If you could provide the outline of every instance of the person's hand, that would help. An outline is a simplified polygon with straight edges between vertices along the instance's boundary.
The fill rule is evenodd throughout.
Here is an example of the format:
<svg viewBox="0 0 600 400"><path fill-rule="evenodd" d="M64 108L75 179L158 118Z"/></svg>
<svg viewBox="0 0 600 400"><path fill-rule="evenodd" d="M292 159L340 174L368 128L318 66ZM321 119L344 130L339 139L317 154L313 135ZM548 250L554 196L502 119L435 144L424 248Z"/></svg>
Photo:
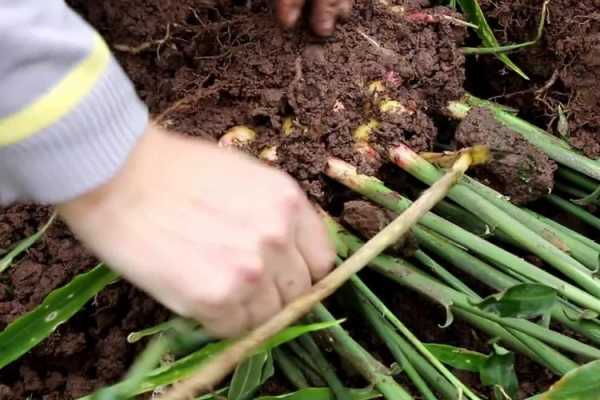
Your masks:
<svg viewBox="0 0 600 400"><path fill-rule="evenodd" d="M59 212L78 236L102 259L128 279L178 314L197 319L212 333L219 336L234 336L262 323L324 276L333 265L334 252L321 221L295 182L285 174L263 165L236 151L223 149L202 141L185 138L150 126L118 175L105 185L74 200L58 206Z"/></svg>
<svg viewBox="0 0 600 400"><path fill-rule="evenodd" d="M311 27L316 34L323 36L327 36L333 33L337 19L349 17L352 11L353 0L312 0L312 10L310 20ZM287 27L291 27L296 24L301 15L305 0L277 0L277 14L282 24Z"/></svg>

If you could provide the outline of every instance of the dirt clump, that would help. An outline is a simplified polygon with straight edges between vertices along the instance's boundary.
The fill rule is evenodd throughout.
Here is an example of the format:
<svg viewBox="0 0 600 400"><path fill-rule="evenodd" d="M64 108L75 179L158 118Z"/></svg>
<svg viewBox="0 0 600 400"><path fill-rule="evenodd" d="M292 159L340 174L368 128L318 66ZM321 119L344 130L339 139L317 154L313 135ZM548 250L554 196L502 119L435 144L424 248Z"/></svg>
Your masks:
<svg viewBox="0 0 600 400"><path fill-rule="evenodd" d="M0 399L7 400L30 398L67 399L80 397L123 376L140 347L126 343L126 337L131 331L142 329L167 318L168 312L145 295L124 282L119 282L108 287L97 295L94 301L66 323L62 325L48 338L23 357L2 369L0 376ZM86 271L98 263L94 257L78 243L62 222L56 220L41 240L36 243L27 253L0 276L0 330L20 316L36 307L51 291L68 283L76 275ZM6 248L11 248L20 240L38 230L48 220L50 209L43 207L29 205L17 205L0 210L1 232Z"/></svg>
<svg viewBox="0 0 600 400"><path fill-rule="evenodd" d="M494 188L511 199L514 204L523 204L534 201L552 192L555 171L557 167L556 163L548 158L546 154L541 152L516 133L498 122L490 111L482 108L475 108L469 112L467 116L460 124L456 132L455 138L459 147L466 147L476 145L485 145L489 147L493 158L487 163L473 169L473 175L483 183Z"/></svg>
<svg viewBox="0 0 600 400"><path fill-rule="evenodd" d="M341 219L345 224L353 229L362 237L368 240L377 234L397 217L395 213L366 201L360 200L353 200L344 203ZM389 250L404 257L412 257L417 249L418 245L413 234L409 231L398 240Z"/></svg>
<svg viewBox="0 0 600 400"><path fill-rule="evenodd" d="M539 44L511 56L515 61L534 80L534 85L511 74L498 74L504 67L491 58L483 58L483 64L475 64L476 74L482 75L481 86L487 87L488 95L497 96L499 101L515 106L532 118L536 118L540 126L547 126L558 135L559 105L568 123L568 131L562 133L570 144L592 158L600 158L600 117L597 111L600 105L600 3L596 0L583 1L573 0L553 0L548 3L548 17L545 24L543 37ZM497 27L496 32L501 42L506 43L522 42L533 38L539 22L542 2L534 0L482 0L482 6L491 23Z"/></svg>

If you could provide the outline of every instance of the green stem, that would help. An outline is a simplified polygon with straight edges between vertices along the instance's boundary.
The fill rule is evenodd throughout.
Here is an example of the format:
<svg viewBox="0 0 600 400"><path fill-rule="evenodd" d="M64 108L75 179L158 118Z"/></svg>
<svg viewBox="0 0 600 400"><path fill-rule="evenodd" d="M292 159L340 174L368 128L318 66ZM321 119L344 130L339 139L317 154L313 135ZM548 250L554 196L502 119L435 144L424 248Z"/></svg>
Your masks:
<svg viewBox="0 0 600 400"><path fill-rule="evenodd" d="M449 309L457 299L468 303L468 297L430 278L410 265L404 260L384 255L380 255L371 261L370 266L377 272L402 285L418 292ZM523 340L517 339L516 334L489 320L459 309L454 309L455 313L493 337L499 337L505 344L559 374L563 374L577 367L577 365L563 355L536 339L529 337L527 343ZM349 233L332 219L326 217L324 220L330 232L338 245L338 251L342 257L348 250L353 252L358 250L363 244L359 239Z"/></svg>
<svg viewBox="0 0 600 400"><path fill-rule="evenodd" d="M473 399L480 399L475 394L449 371L418 339L385 305L358 277L354 276L351 280L353 285L361 295L366 299L390 322L392 326L402 334L421 354L432 365L451 383L468 398Z"/></svg>
<svg viewBox="0 0 600 400"><path fill-rule="evenodd" d="M454 245L443 237L436 234L425 228L418 227L412 230L419 243L428 250L444 259L462 271L470 275L479 281L495 289L502 289L517 285L519 281L499 271L465 251Z"/></svg>
<svg viewBox="0 0 600 400"><path fill-rule="evenodd" d="M438 263L421 250L419 250L414 254L415 259L419 261L423 265L429 269L443 281L458 291L470 296L477 296L477 294ZM423 230L423 228L416 227L415 225L415 229Z"/></svg>
<svg viewBox="0 0 600 400"><path fill-rule="evenodd" d="M456 104L449 106L449 110L457 109L461 112L455 116L465 115L471 107L483 107L492 111L497 121L520 134L525 139L545 153L551 158L558 162L594 179L600 180L600 164L576 152L567 144L563 141L549 134L545 131L531 124L512 114L506 112L500 107L489 102L485 102L472 95L467 95L464 99Z"/></svg>
<svg viewBox="0 0 600 400"><path fill-rule="evenodd" d="M523 319L513 318L503 318L491 313L483 311L468 303L458 302L454 305L481 317L485 318L506 327L512 328L538 339L572 353L581 355L591 360L596 359L600 359L600 350L580 342L574 339L551 330L539 325Z"/></svg>
<svg viewBox="0 0 600 400"><path fill-rule="evenodd" d="M283 348L277 347L272 350L274 361L279 369L283 374L286 378L295 388L300 389L308 388L310 386L305 376L301 370L295 366L294 362L290 358Z"/></svg>
<svg viewBox="0 0 600 400"><path fill-rule="evenodd" d="M398 363L411 381L423 396L426 400L435 400L437 399L427 384L423 379L417 370L417 368L412 366L413 361L408 358L400 343L402 339L389 325L371 303L367 300L360 298L355 302L360 311L364 315L388 348ZM456 399L458 391L424 359L421 360L437 374L434 380L427 379L431 384L442 391L447 399ZM356 292L355 296L359 296ZM411 345L406 342L409 347Z"/></svg>
<svg viewBox="0 0 600 400"><path fill-rule="evenodd" d="M597 217L583 208L574 204L555 195L552 194L545 197L545 199L554 205L567 212L573 215L588 225L600 230L600 218Z"/></svg>
<svg viewBox="0 0 600 400"><path fill-rule="evenodd" d="M306 334L297 339L308 352L315 366L327 383L329 387L333 392L337 400L351 400L351 396L349 391L342 383L338 377L334 369L325 357L312 337L308 334Z"/></svg>
<svg viewBox="0 0 600 400"><path fill-rule="evenodd" d="M556 172L555 175L590 192L594 192L600 185L598 182L591 179L586 176L579 173L568 168L563 167L559 167Z"/></svg>
<svg viewBox="0 0 600 400"><path fill-rule="evenodd" d="M470 254L439 235L434 234L423 228L415 228L413 231L420 244L450 263L460 270L464 272L490 287L499 291L504 290L523 282L531 282L530 280L524 279L520 276L512 277L496 269L492 266L476 258ZM552 317L571 329L582 334L595 342L600 344L600 332L599 327L596 321L582 321L570 319L565 308L576 310L576 307L567 304L558 304L552 311ZM480 297L475 294L472 298L476 299ZM576 314L575 310L570 314Z"/></svg>
<svg viewBox="0 0 600 400"><path fill-rule="evenodd" d="M426 214L420 219L420 223L435 232L448 238L481 256L494 261L505 270L510 270L522 275L535 282L550 286L575 303L600 313L600 300L575 286L570 284L539 268L519 257L430 212ZM386 208L397 213L401 213L409 207L412 202L388 188L378 179L357 173L355 168L348 164L344 168L340 168L339 159L335 164L329 163L326 172L328 176Z"/></svg>
<svg viewBox="0 0 600 400"><path fill-rule="evenodd" d="M600 268L600 264L599 253L595 250L550 225L532 216L524 210L513 204L498 192L469 177L464 177L463 184L500 209L505 212L536 233L541 237L559 248L565 250L584 265L590 270L595 270ZM581 270L587 272L585 268Z"/></svg>
<svg viewBox="0 0 600 400"><path fill-rule="evenodd" d="M488 223L498 227L532 253L538 256L577 283L593 295L600 299L600 284L593 277L591 272L576 260L566 254L518 220L493 204L466 185L459 183L450 189L447 196ZM423 182L431 185L443 175L438 169L420 157L406 146L400 145L390 151L391 158L401 168Z"/></svg>
<svg viewBox="0 0 600 400"><path fill-rule="evenodd" d="M374 385L381 394L388 400L413 400L412 396L390 376L389 371L375 359L361 346L340 326L336 325L322 332L330 337L332 345L336 352L348 362L369 382ZM313 309L312 315L321 321L335 321L335 319L323 305L320 304Z"/></svg>
<svg viewBox="0 0 600 400"><path fill-rule="evenodd" d="M568 235L577 240L581 242L600 253L600 244L599 244L592 240L571 229L556 222L551 219L534 212L528 209L526 209L527 212L539 219L552 226L557 230L561 230L564 234Z"/></svg>
<svg viewBox="0 0 600 400"><path fill-rule="evenodd" d="M495 228L490 226L468 211L445 200L441 200L432 210L449 221L460 226L476 235L483 237L489 236L494 232Z"/></svg>

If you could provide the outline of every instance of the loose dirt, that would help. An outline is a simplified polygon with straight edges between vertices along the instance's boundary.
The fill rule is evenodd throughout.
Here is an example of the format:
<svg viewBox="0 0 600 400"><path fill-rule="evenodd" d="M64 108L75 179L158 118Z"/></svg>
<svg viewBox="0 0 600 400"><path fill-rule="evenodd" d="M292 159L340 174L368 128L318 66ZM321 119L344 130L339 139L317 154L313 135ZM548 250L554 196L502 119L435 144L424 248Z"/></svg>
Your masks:
<svg viewBox="0 0 600 400"><path fill-rule="evenodd" d="M538 45L513 55L513 59L533 79L533 85L504 70L491 56L484 57L485 67L475 64L472 73L481 76L475 89L492 96L498 96L498 100L521 109L527 115L538 120L541 126L547 126L558 135L559 105L568 121L568 130L560 129L570 144L592 158L600 158L600 118L598 111L600 104L600 2L596 0L581 1L575 0L551 0L548 6L548 15L543 38ZM526 41L534 37L539 20L542 1L532 0L482 0L481 4L492 23L498 27L497 31L499 40L504 43Z"/></svg>
<svg viewBox="0 0 600 400"><path fill-rule="evenodd" d="M293 31L283 31L276 23L272 11L265 0L226 1L214 6L203 0L72 0L68 1L103 34L160 124L186 134L214 141L235 125L247 125L258 132L258 140L246 150L257 155L268 147L277 147L277 159L272 163L296 177L307 193L327 208L341 211L340 199L352 198L339 187L321 176L327 155L337 156L358 166L361 171L377 175L385 171L385 147L403 142L417 151L434 150L437 134L448 127L444 109L446 101L462 96L465 82L465 60L459 49L466 39L466 28L452 19L460 17L445 7L434 7L426 0L397 1L392 9L379 1L358 1L351 19L340 26L333 38L323 39L311 35L304 24ZM44 398L49 399L73 399L120 378L140 347L125 343L127 333L166 319L168 312L126 283L117 283L104 290L85 309L24 358L3 370L0 379L0 399ZM39 303L51 290L68 282L72 277L97 263L60 223L50 229L47 236L0 278L0 329ZM441 332L436 326L444 316L412 294L393 285L377 283L378 293L387 298L418 336L427 341L440 341L482 350L488 349L487 338L479 337L468 326L459 324ZM0 254L42 225L49 215L48 209L27 204L0 209ZM380 122L368 139L375 153L355 151L354 128L373 119ZM529 362L520 360L519 369L534 369L530 383L522 382L529 395L548 383ZM385 98L401 102L404 113L382 113L376 104ZM367 89L372 81L380 81L384 89L375 95ZM358 339L368 346L373 334L357 330ZM276 379L266 386L276 393L282 387ZM371 346L384 360L388 353L380 346ZM292 122L290 130L282 129L287 118ZM574 102L568 108L574 114Z"/></svg>

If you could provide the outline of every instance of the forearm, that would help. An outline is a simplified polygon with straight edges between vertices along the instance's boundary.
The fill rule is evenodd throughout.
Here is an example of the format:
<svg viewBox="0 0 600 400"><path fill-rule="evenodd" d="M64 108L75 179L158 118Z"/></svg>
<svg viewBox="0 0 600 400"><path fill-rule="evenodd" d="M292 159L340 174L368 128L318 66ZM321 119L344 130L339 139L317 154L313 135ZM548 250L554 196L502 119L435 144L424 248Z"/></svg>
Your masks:
<svg viewBox="0 0 600 400"><path fill-rule="evenodd" d="M148 120L147 110L137 97L133 87L98 34L60 0L0 0L0 94L0 167L0 204L28 200L44 203L64 202L85 193L109 180L124 164L131 150L143 132Z"/></svg>

